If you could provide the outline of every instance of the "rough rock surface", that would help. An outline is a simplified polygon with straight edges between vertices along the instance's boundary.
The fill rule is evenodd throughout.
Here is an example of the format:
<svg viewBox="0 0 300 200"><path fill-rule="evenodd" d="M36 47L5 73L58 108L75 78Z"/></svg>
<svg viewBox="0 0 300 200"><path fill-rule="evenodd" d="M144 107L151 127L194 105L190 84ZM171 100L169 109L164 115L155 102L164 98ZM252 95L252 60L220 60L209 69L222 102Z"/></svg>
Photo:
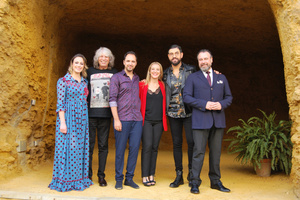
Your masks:
<svg viewBox="0 0 300 200"><path fill-rule="evenodd" d="M293 164L291 176L293 180L295 188L295 192L298 197L300 197L300 131L299 127L300 123L300 114L299 110L300 96L300 77L299 73L300 67L300 48L299 44L300 36L299 26L300 22L300 6L299 1L284 1L268 0L271 6L275 17L281 42L281 46L283 55L285 80L286 88L287 98L289 105L289 111L290 117L293 121L292 134L292 140L294 144L293 151L293 157L292 164Z"/></svg>
<svg viewBox="0 0 300 200"><path fill-rule="evenodd" d="M299 126L300 76L298 72L300 60L299 39L299 2L291 0L234 0L228 1L208 0L204 1L194 0L92 0L88 1L72 0L2 0L0 4L0 74L1 78L0 125L0 179L13 176L17 173L36 167L42 162L53 157L55 134L56 80L65 74L70 58L76 53L80 52L87 56L90 67L95 50L101 46L109 47L116 57L116 68L122 71L122 57L127 50L135 50L138 55L138 65L136 71L141 78L145 78L147 68L152 61L158 61L168 68L167 50L171 44L176 43L182 46L184 53L184 62L196 65L196 53L202 48L209 48L214 54L214 68L225 74L229 81L234 98L232 106L227 109L227 127L236 125L239 118L245 119L258 114L257 107L269 113L276 110L279 119L292 119L294 123L292 132L294 145L292 178L295 185L295 191L300 197L300 173ZM162 138L160 149L172 149L170 133L166 131ZM24 146L25 141L25 151L18 152L19 145ZM36 105L31 106L31 99L36 100ZM113 133L109 143L113 145Z"/></svg>

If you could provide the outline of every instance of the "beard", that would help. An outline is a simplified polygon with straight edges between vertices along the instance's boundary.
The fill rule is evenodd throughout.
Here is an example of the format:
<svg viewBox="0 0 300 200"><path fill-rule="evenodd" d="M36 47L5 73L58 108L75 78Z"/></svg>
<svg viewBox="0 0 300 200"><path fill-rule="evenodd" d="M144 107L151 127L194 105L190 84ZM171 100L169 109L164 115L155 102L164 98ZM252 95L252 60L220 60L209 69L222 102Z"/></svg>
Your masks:
<svg viewBox="0 0 300 200"><path fill-rule="evenodd" d="M181 61L181 59L174 58L170 61L172 65L177 66Z"/></svg>
<svg viewBox="0 0 300 200"><path fill-rule="evenodd" d="M207 64L203 64L205 65L201 65L200 69L202 70L200 71L207 72L211 67L211 65Z"/></svg>
<svg viewBox="0 0 300 200"><path fill-rule="evenodd" d="M134 68L133 66L128 66L127 68L126 66L126 71L131 72L135 69Z"/></svg>

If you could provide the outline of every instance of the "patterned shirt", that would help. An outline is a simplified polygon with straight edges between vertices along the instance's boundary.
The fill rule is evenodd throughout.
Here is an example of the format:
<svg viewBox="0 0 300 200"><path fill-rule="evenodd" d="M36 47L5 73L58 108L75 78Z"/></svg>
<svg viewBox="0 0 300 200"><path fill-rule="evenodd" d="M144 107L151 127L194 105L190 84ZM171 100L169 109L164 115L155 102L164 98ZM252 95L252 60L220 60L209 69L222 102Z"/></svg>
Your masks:
<svg viewBox="0 0 300 200"><path fill-rule="evenodd" d="M191 114L188 114L188 116L185 112L182 94L182 81L184 74L182 64L179 70L179 74L178 78L174 75L172 67L171 70L170 76L171 84L171 95L169 107L167 115L174 118L183 118L191 116Z"/></svg>
<svg viewBox="0 0 300 200"><path fill-rule="evenodd" d="M71 74L67 73L64 77L59 79L57 83L57 107L56 111L57 113L61 111L68 112L69 112L68 109L72 108L73 109L77 109L77 107L71 108L74 106L78 104L79 105L84 107L87 106L87 97L89 93L87 85L87 80L82 77L81 76L81 81L80 83L71 76Z"/></svg>
<svg viewBox="0 0 300 200"><path fill-rule="evenodd" d="M87 71L87 79L89 83L89 90L90 92L88 97L89 109L89 117L110 118L112 117L111 110L109 106L109 94L110 80L113 75L114 74L119 72L115 69L116 68L100 70L93 67L90 67Z"/></svg>
<svg viewBox="0 0 300 200"><path fill-rule="evenodd" d="M140 99L139 96L139 76L134 73L132 80L130 78L123 69L121 72L117 73L112 76L111 81L109 99L109 103L110 107L117 107L118 114L121 121L141 121L143 120L140 109L141 105Z"/></svg>

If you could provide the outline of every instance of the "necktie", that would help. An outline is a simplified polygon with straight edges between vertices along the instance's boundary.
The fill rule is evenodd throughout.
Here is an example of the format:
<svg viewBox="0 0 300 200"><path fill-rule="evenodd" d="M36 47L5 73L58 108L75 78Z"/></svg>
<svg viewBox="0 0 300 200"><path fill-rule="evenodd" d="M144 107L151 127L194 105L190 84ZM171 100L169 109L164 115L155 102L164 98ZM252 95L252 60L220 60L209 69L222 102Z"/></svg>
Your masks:
<svg viewBox="0 0 300 200"><path fill-rule="evenodd" d="M209 73L211 72L207 71L206 74L207 72L207 77L206 77L210 86L211 86L211 79Z"/></svg>

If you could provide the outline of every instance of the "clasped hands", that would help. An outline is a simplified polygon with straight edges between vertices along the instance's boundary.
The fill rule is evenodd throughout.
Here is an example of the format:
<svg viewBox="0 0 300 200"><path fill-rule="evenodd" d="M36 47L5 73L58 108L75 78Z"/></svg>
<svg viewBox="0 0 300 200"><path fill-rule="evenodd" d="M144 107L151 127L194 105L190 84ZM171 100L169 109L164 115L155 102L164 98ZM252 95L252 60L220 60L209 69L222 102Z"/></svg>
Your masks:
<svg viewBox="0 0 300 200"><path fill-rule="evenodd" d="M218 102L214 102L208 101L205 108L207 109L205 110L221 110L222 108L221 104Z"/></svg>

